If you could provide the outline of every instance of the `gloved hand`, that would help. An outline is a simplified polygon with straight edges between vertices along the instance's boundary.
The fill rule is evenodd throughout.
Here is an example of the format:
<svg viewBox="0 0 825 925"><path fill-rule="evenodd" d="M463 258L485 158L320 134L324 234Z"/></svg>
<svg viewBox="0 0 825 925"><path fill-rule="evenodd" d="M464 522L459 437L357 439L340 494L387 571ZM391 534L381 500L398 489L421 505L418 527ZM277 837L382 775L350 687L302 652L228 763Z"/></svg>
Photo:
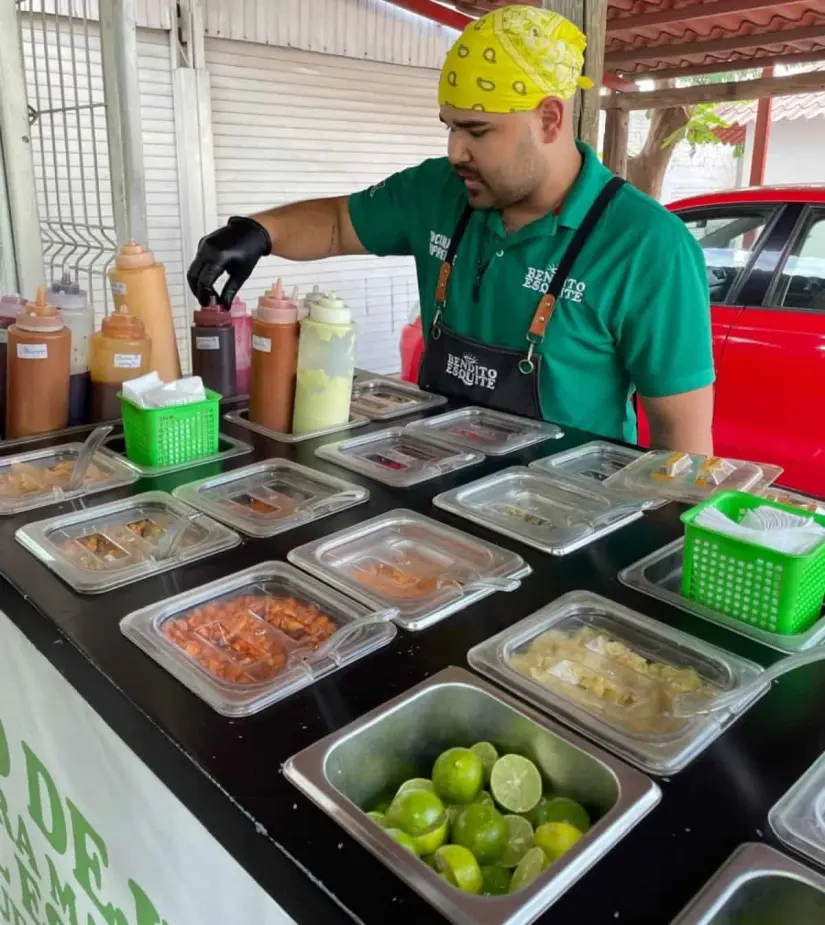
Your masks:
<svg viewBox="0 0 825 925"><path fill-rule="evenodd" d="M208 305L217 294L213 285L224 272L228 274L228 279L219 297L219 302L228 309L242 285L246 282L260 258L270 254L272 245L268 232L261 224L249 217L231 217L226 225L201 239L196 256L189 268L187 275L188 284L200 305Z"/></svg>

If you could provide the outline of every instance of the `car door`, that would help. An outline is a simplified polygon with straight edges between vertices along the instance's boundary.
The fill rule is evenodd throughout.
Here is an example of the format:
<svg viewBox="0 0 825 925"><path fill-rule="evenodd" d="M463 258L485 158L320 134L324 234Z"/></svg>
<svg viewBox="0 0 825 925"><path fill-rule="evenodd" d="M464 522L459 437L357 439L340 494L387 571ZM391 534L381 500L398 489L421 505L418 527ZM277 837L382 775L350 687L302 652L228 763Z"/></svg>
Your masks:
<svg viewBox="0 0 825 925"><path fill-rule="evenodd" d="M719 392L727 342L732 327L742 310L741 296L753 298L754 283L759 279L764 292L773 275L758 269L759 260L763 256L764 246L775 226L783 207L776 204L725 203L712 206L675 211L702 248L705 258L711 313L714 364L717 378L714 435L717 442L726 443L728 422L719 412ZM640 402L637 409L639 421L639 443L649 446L649 431Z"/></svg>
<svg viewBox="0 0 825 925"><path fill-rule="evenodd" d="M825 408L825 206L799 206L793 231L781 252L773 280L759 305L748 305L735 320L725 346L721 386L716 408L725 420L725 441L720 440L719 452L784 466L783 485L825 496L825 420L821 411Z"/></svg>

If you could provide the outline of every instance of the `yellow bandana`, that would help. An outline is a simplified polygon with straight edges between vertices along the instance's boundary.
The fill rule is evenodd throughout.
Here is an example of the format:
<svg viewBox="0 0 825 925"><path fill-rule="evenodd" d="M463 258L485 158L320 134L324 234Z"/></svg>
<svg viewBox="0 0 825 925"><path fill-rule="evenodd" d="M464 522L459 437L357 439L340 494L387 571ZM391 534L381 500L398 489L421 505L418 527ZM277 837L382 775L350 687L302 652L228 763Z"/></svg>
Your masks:
<svg viewBox="0 0 825 925"><path fill-rule="evenodd" d="M583 33L567 19L556 13L523 5L503 7L485 15L467 26L449 52L442 70L439 87L439 104L461 109L503 113L533 110L548 96L568 100L580 89L590 89L594 82L581 75L586 38Z"/></svg>

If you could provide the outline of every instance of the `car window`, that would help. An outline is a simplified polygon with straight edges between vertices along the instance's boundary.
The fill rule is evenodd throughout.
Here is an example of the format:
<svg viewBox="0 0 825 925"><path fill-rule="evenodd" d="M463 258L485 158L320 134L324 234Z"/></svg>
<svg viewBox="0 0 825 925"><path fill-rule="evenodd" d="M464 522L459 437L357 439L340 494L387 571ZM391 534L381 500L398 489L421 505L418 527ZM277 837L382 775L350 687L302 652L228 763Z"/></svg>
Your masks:
<svg viewBox="0 0 825 925"><path fill-rule="evenodd" d="M759 243L775 207L728 206L680 214L685 225L703 249L705 258L710 299L714 303L724 303L741 273L748 264L755 248Z"/></svg>
<svg viewBox="0 0 825 925"><path fill-rule="evenodd" d="M782 307L816 311L825 311L825 212L817 210L811 214L793 246L784 266L776 288L776 297L772 301Z"/></svg>

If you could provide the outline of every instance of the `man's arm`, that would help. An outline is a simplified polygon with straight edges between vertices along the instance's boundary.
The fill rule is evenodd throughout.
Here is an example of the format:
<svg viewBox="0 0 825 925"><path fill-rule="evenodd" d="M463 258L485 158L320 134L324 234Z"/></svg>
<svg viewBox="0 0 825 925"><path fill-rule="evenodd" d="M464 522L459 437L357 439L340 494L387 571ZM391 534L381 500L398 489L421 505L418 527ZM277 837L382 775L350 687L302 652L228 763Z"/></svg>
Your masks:
<svg viewBox="0 0 825 925"><path fill-rule="evenodd" d="M295 203L252 215L252 219L262 225L271 239L271 254L295 261L308 261L337 256L363 255L369 253L358 237L351 219L347 197L343 196Z"/></svg>
<svg viewBox="0 0 825 925"><path fill-rule="evenodd" d="M665 449L711 456L713 452L712 432L713 402L714 398L712 385L666 397L654 398L639 396L650 427L650 445L652 449Z"/></svg>

